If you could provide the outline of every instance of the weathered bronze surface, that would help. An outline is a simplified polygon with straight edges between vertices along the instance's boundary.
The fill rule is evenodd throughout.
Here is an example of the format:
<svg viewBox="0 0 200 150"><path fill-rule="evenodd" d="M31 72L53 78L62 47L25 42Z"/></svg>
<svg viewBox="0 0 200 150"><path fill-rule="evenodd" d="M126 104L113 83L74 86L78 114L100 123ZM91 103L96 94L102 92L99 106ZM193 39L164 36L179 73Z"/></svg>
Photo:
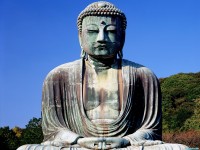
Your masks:
<svg viewBox="0 0 200 150"><path fill-rule="evenodd" d="M125 38L126 20L124 13L113 5L107 2L95 2L82 11L78 18L79 39L82 50L81 55L82 59L61 65L52 70L47 76L44 82L43 88L42 105L42 123L44 138L44 143L33 145L25 145L19 148L19 150L26 149L51 149L55 150L60 149L146 149L150 150L157 149L186 149L186 146L179 144L167 144L161 141L162 132L161 119L161 94L158 80L154 74L147 68L139 64L122 59L123 55L122 50Z"/></svg>

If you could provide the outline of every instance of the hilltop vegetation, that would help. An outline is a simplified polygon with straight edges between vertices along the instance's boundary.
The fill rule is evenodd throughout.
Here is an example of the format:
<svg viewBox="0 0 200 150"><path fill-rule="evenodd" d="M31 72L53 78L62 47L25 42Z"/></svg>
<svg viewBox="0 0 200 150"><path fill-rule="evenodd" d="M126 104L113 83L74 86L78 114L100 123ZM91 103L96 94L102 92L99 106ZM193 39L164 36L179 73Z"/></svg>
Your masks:
<svg viewBox="0 0 200 150"><path fill-rule="evenodd" d="M162 100L163 122L163 131L166 132L180 131L195 130L200 130L200 72L196 73L187 73L189 74L182 73L171 76L167 78L160 79L160 80L162 95L163 100Z"/></svg>
<svg viewBox="0 0 200 150"><path fill-rule="evenodd" d="M189 74L182 73L178 74L165 78L159 79L160 81L162 93L163 100L162 104L163 118L163 140L166 142L175 143L179 143L184 144L191 147L195 147L200 146L200 86L200 72L196 73L187 73ZM14 150L21 145L27 144L27 143L31 144L36 143L41 143L43 138L42 131L41 122L41 118L34 118L30 120L25 129L22 129L18 127L11 129L8 127L0 127L0 147L5 150Z"/></svg>

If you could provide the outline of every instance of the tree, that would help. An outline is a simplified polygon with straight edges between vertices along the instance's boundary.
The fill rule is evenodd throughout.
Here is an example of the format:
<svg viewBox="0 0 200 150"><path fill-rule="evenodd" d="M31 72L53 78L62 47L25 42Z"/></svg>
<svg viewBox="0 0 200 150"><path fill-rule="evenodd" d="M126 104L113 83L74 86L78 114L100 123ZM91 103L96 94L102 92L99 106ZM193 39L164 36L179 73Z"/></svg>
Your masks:
<svg viewBox="0 0 200 150"><path fill-rule="evenodd" d="M21 136L21 140L20 144L22 145L27 144L38 144L42 142L43 138L41 123L41 118L34 118L30 120L28 124L27 124L25 129L23 131Z"/></svg>
<svg viewBox="0 0 200 150"><path fill-rule="evenodd" d="M200 72L196 73L187 73L189 74L182 73L171 76L167 78L164 78L160 79L161 89L163 102L162 100L163 121L163 130L164 132L175 131L185 131L191 129L199 130L200 129L200 125L199 120L200 122L199 113L200 107L199 103L200 95Z"/></svg>
<svg viewBox="0 0 200 150"><path fill-rule="evenodd" d="M10 130L8 126L6 127L4 127L0 128L0 148L4 150L16 150L17 148L18 146L19 148L20 143L19 139L15 136L15 132L12 131L14 130Z"/></svg>
<svg viewBox="0 0 200 150"><path fill-rule="evenodd" d="M16 126L16 128L15 126L12 130L15 134L16 137L20 138L22 133L22 129Z"/></svg>

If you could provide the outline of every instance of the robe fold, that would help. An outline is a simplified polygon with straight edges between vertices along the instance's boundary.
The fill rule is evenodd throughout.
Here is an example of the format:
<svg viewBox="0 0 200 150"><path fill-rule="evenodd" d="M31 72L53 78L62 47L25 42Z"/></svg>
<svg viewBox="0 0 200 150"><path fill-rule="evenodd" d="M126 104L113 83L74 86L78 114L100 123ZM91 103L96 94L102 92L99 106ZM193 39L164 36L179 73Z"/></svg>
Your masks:
<svg viewBox="0 0 200 150"><path fill-rule="evenodd" d="M71 63L67 63L57 67L49 73L44 82L42 104L42 124L44 136L44 141L49 140L53 140L57 133L62 130L68 132L73 138L77 138L78 136L87 137L122 137L126 136L132 141L145 139L152 140L161 140L161 95L159 83L155 75L150 70L143 66L126 60L122 60L123 99L123 106L117 119L109 125L100 125L94 124L88 119L83 106L82 91L84 67L84 63L80 60Z"/></svg>

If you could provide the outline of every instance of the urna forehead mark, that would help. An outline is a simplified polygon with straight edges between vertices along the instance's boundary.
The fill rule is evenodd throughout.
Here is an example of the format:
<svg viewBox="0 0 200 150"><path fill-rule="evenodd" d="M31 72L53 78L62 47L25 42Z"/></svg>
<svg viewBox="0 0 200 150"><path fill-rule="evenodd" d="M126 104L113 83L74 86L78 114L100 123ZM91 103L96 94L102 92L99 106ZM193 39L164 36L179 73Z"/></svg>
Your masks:
<svg viewBox="0 0 200 150"><path fill-rule="evenodd" d="M83 23L82 25L83 27L86 26L93 24L94 25L115 25L119 23L121 25L119 21L121 20L118 21L117 17L113 16L88 16L83 19Z"/></svg>

